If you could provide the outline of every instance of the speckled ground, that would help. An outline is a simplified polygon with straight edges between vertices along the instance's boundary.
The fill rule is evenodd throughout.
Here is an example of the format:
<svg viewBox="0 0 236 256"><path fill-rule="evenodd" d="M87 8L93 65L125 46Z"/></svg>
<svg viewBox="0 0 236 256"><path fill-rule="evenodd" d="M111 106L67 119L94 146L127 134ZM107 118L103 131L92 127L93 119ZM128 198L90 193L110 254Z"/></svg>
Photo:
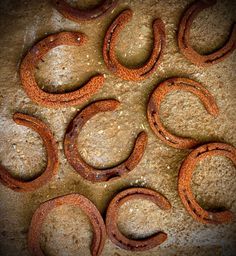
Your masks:
<svg viewBox="0 0 236 256"><path fill-rule="evenodd" d="M142 186L151 188L164 194L172 203L172 210L166 214L150 202L137 200L124 204L120 211L118 224L122 232L131 237L139 238L147 236L160 229L168 233L168 239L164 244L149 251L140 253L133 253L118 248L107 239L103 256L153 255L235 255L236 247L236 223L218 226L204 225L198 223L191 218L183 207L177 193L177 177L180 164L189 151L174 149L163 144L150 130L146 117L146 106L150 94L159 82L173 76L187 77L202 83L213 94L220 109L220 115L214 119L206 112L198 99L189 93L177 92L170 94L162 104L161 112L165 126L176 134L198 138L201 142L214 141L223 141L236 146L236 100L235 77L236 53L233 54L223 62L206 69L197 67L188 62L179 52L176 42L176 34L179 18L190 1L186 0L131 0L121 1L115 11L96 21L78 24L65 19L45 0L38 1L20 0L2 0L0 4L0 128L0 161L13 174L24 179L29 179L39 174L45 165L46 155L41 141L36 133L27 128L16 125L12 119L12 114L17 111L28 113L40 118L50 126L58 143L60 151L60 166L58 174L50 183L35 192L22 194L14 192L0 185L0 255L9 256L28 256L26 239L30 221L33 213L40 203L57 196L74 192L83 194L94 202L103 215L110 200L119 191L130 186ZM91 184L79 176L67 162L63 153L62 141L67 124L82 106L54 110L35 105L26 95L21 86L18 72L21 59L29 47L48 34L64 30L81 31L89 37L88 43L82 47L59 47L51 51L38 66L35 74L40 85L47 91L67 91L75 89L92 75L98 72L106 74L106 81L103 89L90 100L113 98L121 100L121 106L114 112L98 114L86 124L78 139L80 153L88 163L98 167L112 166L126 158L130 151L137 133L143 130L147 131L149 140L145 154L140 164L125 177L110 183ZM121 34L116 53L125 65L134 66L143 62L148 56L152 42L151 22L154 18L161 17L166 25L167 45L162 64L150 78L141 82L128 82L116 77L109 72L104 64L101 51L104 34L109 24L119 12L129 6L134 12L134 17ZM51 213L43 227L42 246L47 255L63 256L88 255L92 237L91 228L87 218L80 209L72 207L60 207ZM236 213L236 170L232 163L223 157L215 157L200 163L195 172L192 182L193 190L200 204L207 209L225 206ZM207 52L221 46L226 39L235 16L236 1L222 0L209 10L205 10L196 18L191 32L193 46L201 52ZM85 7L98 1L83 1Z"/></svg>

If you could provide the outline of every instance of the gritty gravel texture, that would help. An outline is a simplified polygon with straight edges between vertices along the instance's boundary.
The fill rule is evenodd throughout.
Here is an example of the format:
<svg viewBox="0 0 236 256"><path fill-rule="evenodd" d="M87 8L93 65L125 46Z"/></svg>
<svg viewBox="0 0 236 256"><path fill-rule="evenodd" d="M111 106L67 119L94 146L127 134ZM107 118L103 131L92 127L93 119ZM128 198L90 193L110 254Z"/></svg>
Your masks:
<svg viewBox="0 0 236 256"><path fill-rule="evenodd" d="M236 247L236 223L218 226L202 225L191 218L182 205L177 193L177 179L179 166L190 150L178 150L167 146L152 133L146 118L146 108L149 96L158 83L172 76L186 77L202 83L212 94L215 98L220 110L219 116L215 119L207 113L199 100L193 94L182 92L175 92L168 95L162 104L161 113L165 126L175 134L199 139L202 143L212 141L226 142L236 146L236 101L235 76L236 56L235 52L223 62L208 68L198 68L185 59L178 50L176 38L177 26L182 13L190 1L186 0L122 0L114 11L100 19L92 22L77 24L64 18L45 0L38 1L20 0L5 0L0 2L0 155L0 161L14 176L27 180L40 174L45 166L46 156L42 142L37 134L29 129L15 124L12 119L12 114L17 111L36 116L49 125L58 143L60 164L58 175L48 184L34 192L22 194L11 191L0 184L0 255L9 256L28 256L27 245L27 232L32 215L39 204L51 198L70 193L79 193L84 195L94 203L104 216L108 203L116 193L127 187L140 186L151 188L165 195L172 204L171 212L163 212L151 202L138 200L128 202L121 207L118 222L120 230L129 237L141 238L151 234L158 230L164 230L168 235L168 240L160 246L146 252L134 253L120 249L107 240L102 256L125 256L138 255L148 256L165 255L235 255ZM138 166L126 176L110 183L93 184L80 177L67 162L63 153L63 137L67 126L71 119L83 106L77 106L72 108L50 109L36 105L27 97L21 86L19 75L19 64L27 49L50 33L60 32L64 30L81 31L89 37L87 44L81 47L59 47L49 52L38 66L35 74L38 82L44 90L55 92L69 91L77 88L87 80L90 76L99 72L107 75L104 87L91 100L114 98L122 103L116 111L96 115L84 127L78 138L79 150L84 159L92 165L101 168L115 165L127 157L132 148L135 136L144 129L148 134L148 145L143 158ZM136 66L144 61L148 56L152 42L151 22L154 18L161 17L166 25L167 45L162 64L150 78L141 82L128 82L112 75L107 69L102 58L102 44L106 29L117 14L129 6L134 12L133 19L122 32L117 47L117 53L121 61L128 66ZM52 212L45 223L40 242L47 256L88 255L92 237L91 227L87 218L80 209L73 207L60 207ZM232 163L224 157L215 157L201 162L196 169L192 182L193 191L199 203L206 209L225 207L236 213L236 170ZM192 43L197 50L204 53L221 46L226 39L235 16L236 2L229 0L219 0L217 4L209 10L202 11L194 22L191 33ZM84 2L83 8L99 1L90 0Z"/></svg>

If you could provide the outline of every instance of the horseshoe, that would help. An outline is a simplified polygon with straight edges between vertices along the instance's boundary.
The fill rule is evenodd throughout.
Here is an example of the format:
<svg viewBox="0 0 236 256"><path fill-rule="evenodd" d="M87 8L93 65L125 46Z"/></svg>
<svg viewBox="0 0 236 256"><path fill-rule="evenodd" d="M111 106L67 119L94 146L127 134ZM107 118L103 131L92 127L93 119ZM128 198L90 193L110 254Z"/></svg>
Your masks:
<svg viewBox="0 0 236 256"><path fill-rule="evenodd" d="M33 191L48 183L51 178L57 173L59 163L58 162L58 154L57 145L52 133L46 124L45 124L37 118L20 113L14 113L13 119L17 124L26 126L32 129L39 134L43 141L47 154L47 165L45 171L41 175L34 179L29 181L25 181L19 180L15 178L0 164L0 182L4 185L15 191L20 192L28 192Z"/></svg>
<svg viewBox="0 0 236 256"><path fill-rule="evenodd" d="M126 202L133 199L143 199L151 201L161 208L163 210L167 210L171 209L171 205L165 197L159 193L149 189L143 188L131 188L123 191L114 197L108 207L106 215L106 228L108 236L113 243L122 248L126 250L135 251L143 251L148 250L157 246L164 242L167 238L167 234L160 231L154 234L149 237L144 239L136 240L130 239L124 236L119 230L117 224L117 219L120 207Z"/></svg>
<svg viewBox="0 0 236 256"><path fill-rule="evenodd" d="M199 147L191 152L183 162L179 172L178 183L178 192L182 202L184 206L190 215L196 220L204 224L221 224L226 223L232 221L234 216L232 212L228 210L220 211L222 212L208 211L204 210L196 201L191 189L191 180L194 169L199 162L204 159L208 157L217 156L224 156L230 159L236 167L236 149L232 146L227 144L221 143L210 143Z"/></svg>
<svg viewBox="0 0 236 256"><path fill-rule="evenodd" d="M166 129L162 123L160 116L160 109L161 103L164 98L168 93L176 90L180 90L190 92L196 95L201 101L208 113L215 117L218 115L218 108L215 101L213 97L208 90L204 88L201 84L195 81L185 78L171 78L159 84L159 85L152 94L149 101L147 111L147 115L150 127L157 136L160 139L168 145L177 148L183 149L192 148L200 143L196 140L191 138L179 137L170 133Z"/></svg>
<svg viewBox="0 0 236 256"><path fill-rule="evenodd" d="M83 127L88 120L98 113L102 112L111 111L115 110L119 105L119 101L113 100L101 100L93 103L86 107L78 113L70 123L67 129L64 140L64 151L67 159L71 166L84 178L90 181L95 182L99 182L108 181L112 179L120 177L125 174L133 170L140 161L144 153L147 142L147 134L144 132L139 133L136 139L134 147L131 153L127 159L120 164L111 168L103 169L98 169L91 166L86 163L80 155L78 150L77 139L80 132Z"/></svg>
<svg viewBox="0 0 236 256"><path fill-rule="evenodd" d="M216 0L197 0L187 9L182 18L179 25L178 38L178 42L179 48L183 55L190 61L194 64L200 66L207 67L222 61L234 51L236 47L236 26L234 23L233 28L228 40L223 47L210 54L204 55L199 54L198 52L191 47L190 38L190 29L195 17L203 10L210 7L216 3Z"/></svg>
<svg viewBox="0 0 236 256"><path fill-rule="evenodd" d="M66 1L62 0L52 0L52 2L54 6L57 10L60 13L66 18L71 20L75 22L78 22L92 20L100 17L104 15L110 10L114 9L118 2L118 0L103 0L101 4L94 8L89 10L84 10L72 7Z"/></svg>
<svg viewBox="0 0 236 256"><path fill-rule="evenodd" d="M81 88L75 91L66 93L57 93L55 94L43 91L38 85L35 79L34 72L37 64L45 55L48 51L54 48L62 45L73 46L79 46L84 44L86 40L86 36L84 34L77 32L61 32L49 36L45 38L34 46L27 54L24 58L21 64L20 69L20 75L22 84L24 89L31 100L41 105L48 107L64 107L77 105L83 103L93 95L103 86L104 80L103 75L97 75L93 77Z"/></svg>
<svg viewBox="0 0 236 256"><path fill-rule="evenodd" d="M83 196L78 194L69 194L71 195L62 196L52 199L43 203L39 207L35 212L32 218L29 230L28 237L28 243L29 251L35 256L43 256L45 255L42 250L40 246L40 234L42 230L42 226L49 213L54 209L63 205L68 205L77 206L81 208L85 212L89 219L92 225L94 234L92 243L91 248L91 256L100 256L103 249L105 243L106 235L105 225L100 213L94 204L90 200Z"/></svg>
<svg viewBox="0 0 236 256"><path fill-rule="evenodd" d="M149 58L145 65L141 67L137 68L128 68L121 64L117 58L115 52L115 48L118 36L127 23L131 20L132 16L132 10L128 9L120 13L118 17L114 20L108 29L105 36L103 46L103 56L105 63L109 70L122 78L126 80L131 80L136 81L145 79L152 74L160 63L163 57L163 53L166 43L165 29L164 24L161 19L154 20L153 25L154 40L152 53L151 53Z"/></svg>

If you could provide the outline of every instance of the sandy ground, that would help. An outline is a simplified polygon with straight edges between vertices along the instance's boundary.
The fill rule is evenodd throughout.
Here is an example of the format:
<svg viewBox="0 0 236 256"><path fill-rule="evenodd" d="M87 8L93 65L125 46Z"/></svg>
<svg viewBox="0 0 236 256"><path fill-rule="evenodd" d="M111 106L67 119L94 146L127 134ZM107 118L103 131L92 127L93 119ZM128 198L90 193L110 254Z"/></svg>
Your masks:
<svg viewBox="0 0 236 256"><path fill-rule="evenodd" d="M16 193L0 184L0 255L9 256L28 256L27 245L27 233L31 218L39 204L51 198L70 193L79 193L85 195L96 205L103 215L110 200L117 192L125 188L135 186L148 187L160 192L168 198L172 205L172 210L166 213L150 202L137 200L125 204L120 211L118 225L123 233L134 238L142 238L160 229L168 233L168 239L164 244L149 251L138 253L126 251L118 248L107 239L102 256L155 255L235 255L236 246L236 223L217 226L203 225L193 220L183 207L177 193L177 179L179 166L190 150L178 150L167 146L152 133L146 118L146 108L149 96L158 83L172 76L187 77L202 83L212 94L215 98L220 110L219 116L215 119L207 113L198 99L190 93L178 92L168 95L162 105L161 112L165 126L176 134L199 139L202 143L210 141L223 141L236 146L236 101L235 76L236 56L235 52L223 62L208 68L199 68L191 64L178 50L176 39L177 26L182 13L190 1L186 0L137 0L121 1L113 12L96 21L78 24L64 18L45 0L38 1L20 0L1 0L0 6L0 161L14 176L28 180L42 172L46 158L45 151L39 136L29 129L15 124L12 119L12 114L18 111L38 117L50 126L58 143L60 162L59 173L48 184L32 193ZM36 105L26 95L19 80L19 64L27 49L47 35L60 31L83 31L89 38L88 43L82 47L59 47L49 52L42 62L38 66L35 74L41 87L48 91L68 91L77 88L93 74L99 72L106 75L105 85L91 100L115 98L121 101L120 107L114 112L98 114L86 124L78 139L79 151L87 162L97 167L113 166L126 158L132 148L136 134L143 130L148 132L148 145L144 156L140 164L126 176L114 182L94 184L88 182L78 175L68 163L64 155L62 142L66 127L71 119L82 106L57 109L50 109ZM101 51L104 34L109 24L119 12L128 7L134 11L133 19L122 32L117 47L117 54L123 63L130 66L135 66L145 61L149 54L152 43L151 21L157 17L162 18L166 26L167 46L162 64L150 78L141 82L128 82L116 77L108 71L103 61ZM90 255L89 249L92 237L91 227L87 218L80 209L72 207L60 207L51 213L44 225L41 242L46 255L64 256L83 255ZM225 207L236 213L236 170L232 163L224 157L214 157L200 163L195 172L192 182L193 190L199 203L206 209ZM194 47L201 52L208 52L222 45L226 39L235 16L236 2L222 0L209 10L204 10L196 19L192 27L191 39ZM98 1L84 1L84 7Z"/></svg>

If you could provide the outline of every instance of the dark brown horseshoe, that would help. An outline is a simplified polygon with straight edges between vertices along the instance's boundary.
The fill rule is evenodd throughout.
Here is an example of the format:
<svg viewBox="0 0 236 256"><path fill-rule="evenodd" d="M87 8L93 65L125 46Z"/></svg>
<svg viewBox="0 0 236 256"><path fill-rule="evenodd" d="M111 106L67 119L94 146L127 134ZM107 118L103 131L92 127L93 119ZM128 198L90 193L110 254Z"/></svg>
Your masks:
<svg viewBox="0 0 236 256"><path fill-rule="evenodd" d="M144 153L147 142L147 134L144 132L142 132L137 136L134 147L131 153L127 159L120 164L114 167L106 169L97 169L87 164L80 155L78 150L77 139L80 132L82 128L88 120L98 113L100 112L111 111L115 110L120 104L117 100L102 100L101 101L97 101L89 105L79 112L70 123L67 129L64 140L64 149L66 157L71 166L84 178L93 182L97 182L108 181L112 179L117 178L129 172L136 167L136 166L140 161Z"/></svg>
<svg viewBox="0 0 236 256"><path fill-rule="evenodd" d="M1 164L0 167L0 182L4 185L10 188L15 191L20 192L26 192L33 191L44 185L49 182L49 181L57 172L59 163L58 162L58 154L57 145L54 138L52 133L48 127L41 121L37 118L20 113L15 113L13 117L14 121L19 125L23 125L32 129L40 135L43 141L47 154L47 165L45 171L41 175L34 179L30 181L24 181L18 180L11 175Z"/></svg>
<svg viewBox="0 0 236 256"><path fill-rule="evenodd" d="M144 66L137 68L128 68L120 63L116 56L115 50L116 42L118 38L119 34L132 17L132 12L129 8L120 13L118 17L114 20L108 29L105 36L103 46L103 56L105 63L110 71L114 73L122 78L126 80L131 80L136 81L145 79L152 74L160 63L162 59L165 46L166 42L165 33L165 29L164 24L161 19L154 20L153 25L154 40L152 53L150 55L149 59Z"/></svg>
<svg viewBox="0 0 236 256"><path fill-rule="evenodd" d="M100 5L99 5L92 9L88 10L84 10L72 7L64 0L52 0L52 2L54 6L57 10L59 12L66 18L71 20L75 22L78 22L92 20L100 17L104 15L110 10L114 9L118 2L118 0L103 0Z"/></svg>
<svg viewBox="0 0 236 256"><path fill-rule="evenodd" d="M89 99L93 95L103 86L104 80L103 75L97 75L91 78L84 86L77 90L72 92L64 93L58 93L54 94L43 91L38 85L35 79L34 72L37 64L49 50L50 50L61 45L75 46L79 46L85 43L87 37L83 34L78 32L62 32L55 34L51 35L45 38L36 44L27 54L24 58L21 64L20 69L20 75L22 84L24 89L31 100L41 105L49 107L64 107L77 105L82 103Z"/></svg>
<svg viewBox="0 0 236 256"><path fill-rule="evenodd" d="M179 172L178 183L178 192L182 202L184 206L190 215L196 220L202 223L207 224L220 224L232 221L234 217L233 213L230 211L213 212L204 210L196 201L191 189L191 180L194 169L199 162L207 157L218 156L224 156L232 160L236 167L236 149L232 146L227 144L221 143L210 143L199 147L191 152L183 162Z"/></svg>
<svg viewBox="0 0 236 256"><path fill-rule="evenodd" d="M194 64L205 67L215 64L223 60L235 50L236 46L236 26L234 23L233 28L228 40L223 47L210 54L204 55L200 54L191 47L190 38L190 29L193 22L198 13L202 11L203 9L208 8L215 4L218 1L214 0L197 0L186 10L181 20L179 25L178 38L178 42L179 48L183 55Z"/></svg>
<svg viewBox="0 0 236 256"><path fill-rule="evenodd" d="M71 194L64 196L58 197L45 202L39 206L39 207L35 212L32 218L29 230L28 237L28 244L29 250L33 256L43 256L45 255L42 250L40 246L40 234L42 230L42 226L49 213L54 209L63 205L68 205L77 206L81 208L85 212L89 219L92 225L94 234L92 243L91 248L91 256L97 256L101 255L105 242L106 236L106 232L105 225L100 213L94 204L84 196L77 194Z"/></svg>
<svg viewBox="0 0 236 256"><path fill-rule="evenodd" d="M161 103L164 98L168 93L172 91L179 90L190 92L196 95L201 101L208 113L215 117L218 115L218 108L215 101L213 97L208 90L204 88L201 84L195 81L185 78L172 78L166 80L158 85L154 92L153 92L151 96L148 104L147 113L149 124L154 133L164 142L169 145L175 148L179 148L183 149L187 148L191 148L195 146L199 143L197 140L190 138L179 137L170 133L166 129L162 123L160 116L160 109Z"/></svg>
<svg viewBox="0 0 236 256"><path fill-rule="evenodd" d="M117 225L117 221L118 213L120 206L126 202L133 199L139 199L150 200L158 206L163 210L168 210L172 208L169 202L164 196L159 193L149 189L143 188L131 188L125 190L121 192L113 198L108 207L106 215L106 227L107 233L111 241L118 246L126 250L137 251L143 251L148 250L163 243L167 238L167 234L160 231L147 238L138 240L129 239L122 234L119 230Z"/></svg>

